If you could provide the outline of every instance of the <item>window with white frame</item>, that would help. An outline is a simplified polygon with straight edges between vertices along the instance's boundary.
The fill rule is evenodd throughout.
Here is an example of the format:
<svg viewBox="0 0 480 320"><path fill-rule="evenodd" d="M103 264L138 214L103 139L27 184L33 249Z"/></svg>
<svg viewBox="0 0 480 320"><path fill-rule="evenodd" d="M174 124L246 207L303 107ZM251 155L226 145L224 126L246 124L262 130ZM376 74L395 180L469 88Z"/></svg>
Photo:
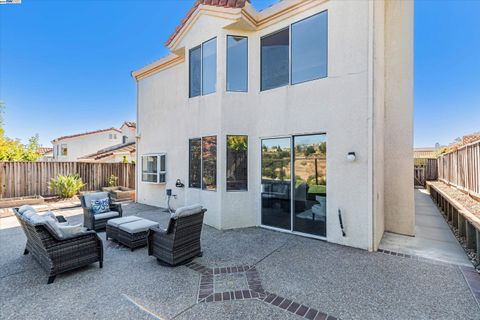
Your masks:
<svg viewBox="0 0 480 320"><path fill-rule="evenodd" d="M61 144L61 154L62 156L66 156L68 155L68 151L67 144Z"/></svg>
<svg viewBox="0 0 480 320"><path fill-rule="evenodd" d="M159 183L166 183L166 154L153 154L151 155L142 155L142 182Z"/></svg>

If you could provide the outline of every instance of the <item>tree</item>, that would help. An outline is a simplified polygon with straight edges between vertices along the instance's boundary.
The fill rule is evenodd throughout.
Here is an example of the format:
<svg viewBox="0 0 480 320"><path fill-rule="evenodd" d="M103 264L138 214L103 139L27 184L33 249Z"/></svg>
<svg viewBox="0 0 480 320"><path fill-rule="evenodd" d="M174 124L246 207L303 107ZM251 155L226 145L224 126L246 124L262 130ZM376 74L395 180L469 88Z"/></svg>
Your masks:
<svg viewBox="0 0 480 320"><path fill-rule="evenodd" d="M3 115L4 109L4 103L0 101L0 161L35 161L41 156L38 151L39 143L39 138L38 134L30 138L27 146L23 145L19 139L11 139L5 136Z"/></svg>

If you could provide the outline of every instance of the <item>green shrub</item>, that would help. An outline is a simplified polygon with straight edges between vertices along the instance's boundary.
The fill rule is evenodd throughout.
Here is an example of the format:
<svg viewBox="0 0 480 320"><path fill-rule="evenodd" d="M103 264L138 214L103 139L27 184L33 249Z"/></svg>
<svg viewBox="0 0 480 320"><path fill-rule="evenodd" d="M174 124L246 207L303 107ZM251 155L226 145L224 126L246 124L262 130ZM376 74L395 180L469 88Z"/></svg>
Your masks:
<svg viewBox="0 0 480 320"><path fill-rule="evenodd" d="M118 182L119 177L118 179L118 177L112 174L109 179L108 182L107 181L109 187L113 187L119 185L117 184Z"/></svg>
<svg viewBox="0 0 480 320"><path fill-rule="evenodd" d="M85 185L78 174L74 175L59 175L53 179L49 183L49 189L53 191L56 194L63 198L70 198L76 195L80 190Z"/></svg>

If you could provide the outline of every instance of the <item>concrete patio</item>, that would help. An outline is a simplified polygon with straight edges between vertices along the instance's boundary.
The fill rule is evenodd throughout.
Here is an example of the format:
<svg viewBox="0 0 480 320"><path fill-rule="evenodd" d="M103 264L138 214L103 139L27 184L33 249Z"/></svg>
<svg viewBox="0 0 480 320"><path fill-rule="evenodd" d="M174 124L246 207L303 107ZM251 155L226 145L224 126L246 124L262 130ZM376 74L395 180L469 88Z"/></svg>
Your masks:
<svg viewBox="0 0 480 320"><path fill-rule="evenodd" d="M222 231L205 226L202 235L203 257L195 259L193 264L172 268L160 266L154 258L148 256L145 247L133 252L113 242L105 240L105 232L99 233L104 241L105 258L103 270L96 264L70 273L59 275L53 284L47 286L45 273L30 255L22 255L26 239L13 217L0 219L0 319L300 319L304 318L333 319L480 319L480 309L466 282L459 266L455 264L439 264L434 260L421 260L365 251L292 235L256 228ZM244 290L239 298L220 295L199 303L199 287L205 268L219 271L213 278L215 291L248 289L243 267L257 274L266 293L263 297L252 297L249 292ZM126 215L135 215L158 221L165 227L170 216L157 208L136 204L124 205ZM66 216L69 221L82 222L81 208L56 212Z"/></svg>

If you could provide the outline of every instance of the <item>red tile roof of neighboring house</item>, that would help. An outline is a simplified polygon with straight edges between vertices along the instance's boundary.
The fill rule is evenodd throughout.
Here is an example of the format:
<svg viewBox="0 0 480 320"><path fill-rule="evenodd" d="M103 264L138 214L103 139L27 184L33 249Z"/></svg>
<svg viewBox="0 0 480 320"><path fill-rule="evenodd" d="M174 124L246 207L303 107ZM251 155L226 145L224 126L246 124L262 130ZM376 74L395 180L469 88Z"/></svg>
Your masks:
<svg viewBox="0 0 480 320"><path fill-rule="evenodd" d="M124 144L119 144L109 147L100 150L92 154L85 156L81 157L81 159L99 160L99 159L107 157L115 154L116 153L123 152L127 152L131 153L136 152L136 144L133 140L132 142L122 143Z"/></svg>
<svg viewBox="0 0 480 320"><path fill-rule="evenodd" d="M167 46L171 43L176 36L181 30L189 19L193 14L199 5L207 5L220 7L231 8L242 8L245 6L246 2L250 2L250 0L197 0L194 4L192 8L188 11L185 18L181 22L172 35L168 39L165 44Z"/></svg>
<svg viewBox="0 0 480 320"><path fill-rule="evenodd" d="M53 148L45 147L39 147L37 150L37 152L41 155L47 154L48 153L53 152Z"/></svg>
<svg viewBox="0 0 480 320"><path fill-rule="evenodd" d="M53 142L54 142L69 138L73 138L82 136L100 133L110 131L115 131L120 133L122 132L118 129L111 127L113 128L104 129L93 131L77 134L69 135L60 137L53 140Z"/></svg>
<svg viewBox="0 0 480 320"><path fill-rule="evenodd" d="M478 133L476 133L464 136L463 137L462 139L463 145L475 142L479 140L480 140L480 132Z"/></svg>
<svg viewBox="0 0 480 320"><path fill-rule="evenodd" d="M124 124L125 125L132 128L136 128L136 124L135 122L125 121Z"/></svg>

